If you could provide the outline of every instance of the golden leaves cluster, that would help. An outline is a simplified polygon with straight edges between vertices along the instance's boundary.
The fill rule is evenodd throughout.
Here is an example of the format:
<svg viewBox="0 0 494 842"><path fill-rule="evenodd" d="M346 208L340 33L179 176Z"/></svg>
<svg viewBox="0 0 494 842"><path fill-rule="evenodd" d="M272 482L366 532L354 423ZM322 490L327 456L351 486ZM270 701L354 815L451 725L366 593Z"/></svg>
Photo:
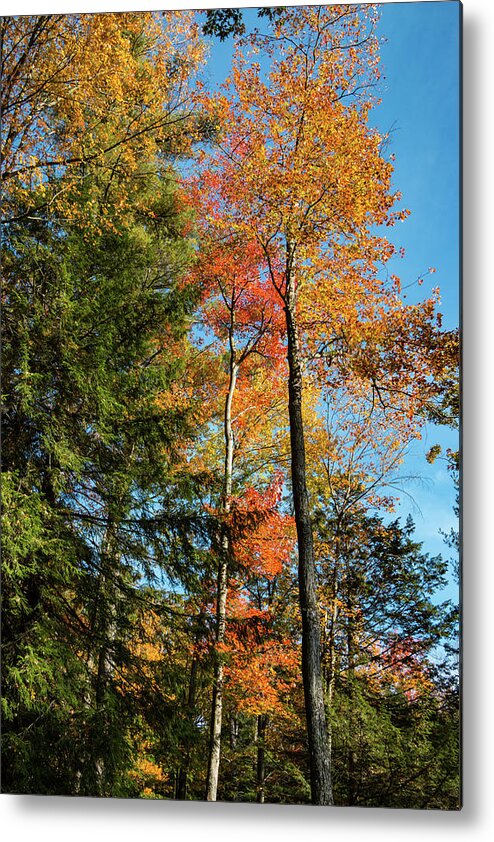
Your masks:
<svg viewBox="0 0 494 842"><path fill-rule="evenodd" d="M127 189L130 179L156 163L160 143L176 151L187 149L195 136L191 118L195 88L195 74L204 57L204 46L192 13L139 13L25 16L5 18L1 21L3 45L2 76L3 155L2 170L7 211L12 213L36 191L36 202L49 201L52 208L67 216L77 212L71 191L74 185L83 183L88 172L96 176L114 217L122 214L130 199ZM88 210L92 204L90 195L85 203Z"/></svg>

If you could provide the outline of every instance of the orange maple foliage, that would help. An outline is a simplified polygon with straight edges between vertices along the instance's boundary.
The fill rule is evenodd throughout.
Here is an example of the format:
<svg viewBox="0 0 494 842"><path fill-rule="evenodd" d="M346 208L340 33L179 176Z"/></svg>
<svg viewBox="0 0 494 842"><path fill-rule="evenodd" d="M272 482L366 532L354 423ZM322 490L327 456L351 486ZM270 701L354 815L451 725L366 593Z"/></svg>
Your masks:
<svg viewBox="0 0 494 842"><path fill-rule="evenodd" d="M286 443L286 363L282 332L283 315L278 298L263 270L262 255L255 243L243 244L234 237L216 242L214 230L202 228L202 246L195 265L187 278L202 292L197 327L191 336L197 350L197 359L208 386L208 397L205 403L205 417L209 413L210 430L195 454L195 464L211 471L224 460L223 446L226 396L231 389L231 399L228 412L233 434L233 466L235 475L247 475L251 484L254 478L263 484L270 482ZM203 196L194 194L198 205L204 213L207 203ZM230 376L234 368L235 374L234 384Z"/></svg>
<svg viewBox="0 0 494 842"><path fill-rule="evenodd" d="M233 500L228 518L230 530L233 557L236 564L247 576L262 576L267 579L271 579L280 574L284 566L288 565L295 542L293 518L277 510L282 498L283 475L278 473L263 493L253 488L247 488L242 495Z"/></svg>
<svg viewBox="0 0 494 842"><path fill-rule="evenodd" d="M235 55L233 73L223 92L205 105L220 124L220 138L213 155L204 158L204 167L195 189L208 199L202 203L204 222L218 242L239 238L247 247L260 249L264 262L264 272L285 304L287 277L292 277L302 352L321 389L350 387L370 413L378 404L387 410L387 429L402 425L404 438L414 434L424 419L420 412L437 394L436 377L442 366L440 320L436 315L437 293L421 304L406 306L401 296L399 278L387 272L386 265L398 252L378 230L406 218L408 211L394 208L401 196L390 188L394 165L383 154L384 137L371 127L372 86L379 78L378 42L375 33L376 10L371 7L343 6L289 8L276 19L272 36L255 33L240 42ZM267 74L254 59L261 50L271 58L271 69Z"/></svg>
<svg viewBox="0 0 494 842"><path fill-rule="evenodd" d="M226 660L225 673L228 695L236 710L255 715L283 713L287 696L299 683L300 663L299 646L290 638L277 634L275 611L255 608L245 594L233 587L230 597L226 638L220 650Z"/></svg>
<svg viewBox="0 0 494 842"><path fill-rule="evenodd" d="M199 223L201 234L201 248L189 280L200 289L201 299L202 341L216 340L213 344L218 353L230 351L239 369L239 375L252 380L263 367L275 376L279 367L283 367L285 352L283 341L283 314L279 300L265 271L262 251L255 242L245 242L233 236L225 237L220 220L216 231L214 220L205 225L209 209L208 197L197 190L193 180L188 181L194 205L199 214Z"/></svg>

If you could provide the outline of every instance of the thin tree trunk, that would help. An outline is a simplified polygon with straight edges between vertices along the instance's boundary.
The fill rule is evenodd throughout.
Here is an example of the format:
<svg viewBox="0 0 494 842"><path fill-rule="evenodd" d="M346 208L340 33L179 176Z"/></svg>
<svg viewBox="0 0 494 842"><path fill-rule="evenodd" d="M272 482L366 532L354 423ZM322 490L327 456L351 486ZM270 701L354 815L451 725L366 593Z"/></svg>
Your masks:
<svg viewBox="0 0 494 842"><path fill-rule="evenodd" d="M188 733L184 740L184 759L178 773L176 799L179 800L185 800L187 795L188 777L190 763L191 745L191 738ZM189 680L187 699L187 713L188 725L192 724L192 719L195 706L195 702L197 681L197 674L199 666L199 659L194 655L192 659Z"/></svg>
<svg viewBox="0 0 494 842"><path fill-rule="evenodd" d="M206 800L216 802L220 760L223 699L224 667L220 656L216 651L212 707L210 747L207 780ZM219 567L217 593L217 621L216 644L223 643L226 621L227 579L227 561L221 561Z"/></svg>
<svg viewBox="0 0 494 842"><path fill-rule="evenodd" d="M333 598L329 636L329 643L328 647L329 653L329 659L327 679L327 700L329 713L331 714L334 696L336 669L336 650L335 643L336 625L338 617L338 605L337 601L338 585L337 569L338 561L336 559L333 580ZM328 731L328 743L330 762L332 762L332 730L331 717L327 723Z"/></svg>
<svg viewBox="0 0 494 842"><path fill-rule="evenodd" d="M216 802L221 748L221 738L223 699L224 668L221 656L216 650L211 723L211 732L206 791L206 800ZM224 486L222 510L226 515L230 510L230 499L232 487L234 440L231 417L233 397L238 373L238 366L235 360L235 349L233 341L233 310L230 338L230 371L229 386L225 404L224 422L225 450ZM217 599L216 647L222 643L225 636L228 581L228 562L230 545L228 533L225 529L222 536L220 549L221 555L218 572Z"/></svg>
<svg viewBox="0 0 494 842"><path fill-rule="evenodd" d="M100 643L96 659L97 666L95 688L95 706L103 720L103 725L106 729L108 725L108 710L107 695L114 671L113 651L117 635L117 616L119 592L114 580L119 578L119 572L116 567L112 574L112 562L115 556L114 539L115 524L109 519L101 550L102 568L100 574L98 586L100 603L96 610L100 615L95 617ZM102 796L108 794L105 786L106 760L105 755L99 754L94 759L94 767L96 782L97 795Z"/></svg>
<svg viewBox="0 0 494 842"><path fill-rule="evenodd" d="M289 411L291 450L291 473L299 560L298 569L300 606L302 623L302 668L307 724L312 803L319 805L329 805L333 804L330 759L321 670L320 629L316 590L316 583L312 528L306 478L305 445L302 412L302 375L299 342L295 309L295 291L291 272L287 270L287 293L285 310L287 327L289 378Z"/></svg>
<svg viewBox="0 0 494 842"><path fill-rule="evenodd" d="M238 738L239 730L239 723L238 719L236 715L232 713L230 717L230 747L233 751L236 747Z"/></svg>
<svg viewBox="0 0 494 842"><path fill-rule="evenodd" d="M346 582L347 586L347 604L348 608L347 623L347 677L350 696L350 702L349 713L350 719L349 726L349 743L347 755L348 775L348 806L357 805L358 795L357 766L357 755L354 742L357 738L357 732L352 698L354 693L355 669L355 649L353 619L353 602L351 594L351 584L349 571L347 570Z"/></svg>
<svg viewBox="0 0 494 842"><path fill-rule="evenodd" d="M257 744L256 781L256 799L257 803L264 803L265 799L264 783L265 779L265 734L268 721L268 717L265 713L257 716L257 736L256 740Z"/></svg>

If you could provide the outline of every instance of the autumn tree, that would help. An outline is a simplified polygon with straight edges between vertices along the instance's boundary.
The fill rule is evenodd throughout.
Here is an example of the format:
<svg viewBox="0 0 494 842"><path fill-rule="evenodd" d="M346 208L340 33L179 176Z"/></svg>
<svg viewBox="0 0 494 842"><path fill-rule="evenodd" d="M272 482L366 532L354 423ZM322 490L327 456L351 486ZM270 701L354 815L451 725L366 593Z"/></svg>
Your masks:
<svg viewBox="0 0 494 842"><path fill-rule="evenodd" d="M185 321L194 301L190 285L177 283L191 260L190 214L183 209L172 165L175 156L187 153L203 128L194 110L193 91L204 48L190 16L128 13L120 15L49 15L1 18L2 128L4 367L4 488L11 504L4 520L3 638L4 738L12 764L5 769L4 786L36 792L59 788L67 732L80 753L70 765L65 784L71 791L114 792L114 758L127 755L123 710L114 680L126 657L126 637L141 576L150 578L164 562L170 574L193 577L192 566L182 564L189 529L177 514L187 492L170 493L171 463L179 461L177 440L187 440L186 408L166 400L186 358ZM50 773L40 783L30 753L52 727ZM47 691L51 683L56 690L50 704Z"/></svg>
<svg viewBox="0 0 494 842"><path fill-rule="evenodd" d="M287 9L274 20L271 35L254 34L244 40L256 54L262 50L270 60L269 71L237 50L230 84L211 107L211 113L225 125L215 153L203 174L202 187L214 196L226 229L261 247L266 271L281 301L285 316L285 340L287 346L292 487L298 538L300 599L303 628L303 667L313 799L315 803L331 803L330 773L320 665L319 613L317 604L310 502L307 491L305 437L302 407L307 345L334 367L332 376L345 378L350 370L358 372L370 390L395 401L414 380L405 329L410 334L396 279L383 280L378 269L394 254L394 246L375 233L377 225L391 225L407 213L391 210L398 197L391 192L392 164L382 156L382 137L369 126L372 88L379 78L374 9L342 6ZM422 358L422 385L426 382L430 343L425 341L434 331L431 307L416 312L417 336L413 346Z"/></svg>
<svg viewBox="0 0 494 842"><path fill-rule="evenodd" d="M391 188L392 165L369 119L379 76L375 9L347 6L259 10L269 34L254 33L238 41L231 79L220 95L210 97L198 78L205 51L194 13L11 16L0 21L3 137L3 518L2 636L3 786L6 791L153 798L198 798L330 804L343 803L446 807L456 804L457 697L449 675L429 662L431 647L442 645L456 618L431 595L443 583L444 563L423 553L406 528L382 514L392 502L386 490L406 447L434 414L449 423L457 408L455 333L441 334L434 295L417 305L404 306L399 279L387 271L396 251L379 230L406 216ZM244 29L237 9L207 13L206 31L219 36ZM198 142L200 164L191 178L188 158Z"/></svg>
<svg viewBox="0 0 494 842"><path fill-rule="evenodd" d="M299 665L299 640L290 621L293 608L291 593L294 534L292 517L278 511L275 504L279 505L281 488L279 482L263 494L249 490L236 503L236 521L232 535L234 556L239 573L234 583L224 652L229 656L226 667L227 695L234 709L234 726L237 731L239 717L247 715L255 717L254 740L256 757L255 800L264 804L266 791L267 747L268 726L273 719L289 717L286 712L291 708L287 697L297 685Z"/></svg>
<svg viewBox="0 0 494 842"><path fill-rule="evenodd" d="M185 153L204 128L194 106L193 93L196 72L205 52L192 13L130 13L117 14L47 15L1 18L2 101L2 172L4 221L32 215L45 207L50 213L82 216L85 224L111 225L139 195L127 196L127 186L151 171L165 171L171 179L170 156ZM91 194L84 205L76 201L72 190L86 183Z"/></svg>
<svg viewBox="0 0 494 842"><path fill-rule="evenodd" d="M252 363L253 358L268 361L274 371L280 358L279 329L279 309L269 292L271 288L260 270L260 252L255 244L246 248L234 238L217 243L212 234L214 221L193 274L200 281L204 296L203 307L204 329L220 342L219 352L225 354L227 377L225 384L223 417L224 460L221 496L219 533L215 541L216 550L219 555L216 604L216 655L211 722L211 743L206 796L208 800L216 801L220 755L222 721L224 669L220 650L224 643L227 611L228 581L232 566L232 539L229 518L234 497L234 460L238 458L241 433L247 422L248 403L252 401L252 378L256 379L256 368ZM241 395L240 400L247 404L242 411L236 411L237 389Z"/></svg>

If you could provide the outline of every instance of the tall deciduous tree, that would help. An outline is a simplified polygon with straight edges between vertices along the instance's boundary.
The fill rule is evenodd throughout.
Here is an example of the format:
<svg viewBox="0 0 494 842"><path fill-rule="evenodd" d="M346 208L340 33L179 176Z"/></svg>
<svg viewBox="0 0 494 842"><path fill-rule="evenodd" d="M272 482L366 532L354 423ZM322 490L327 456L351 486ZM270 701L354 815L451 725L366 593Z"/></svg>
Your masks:
<svg viewBox="0 0 494 842"><path fill-rule="evenodd" d="M204 294L204 325L224 344L227 372L223 416L224 460L220 511L221 521L216 547L219 555L216 596L216 656L211 721L211 742L206 791L207 800L215 802L217 794L222 731L224 669L221 651L225 638L227 609L228 579L232 564L232 536L228 521L231 508L234 483L234 459L236 455L236 425L242 426L242 420L236 421L234 405L238 384L249 392L249 377L244 377L244 370L254 356L271 360L273 367L280 358L279 333L276 329L279 313L267 294L269 287L260 272L260 250L255 244L245 247L231 239L219 246L213 242L208 249L206 241L194 272L201 282Z"/></svg>
<svg viewBox="0 0 494 842"><path fill-rule="evenodd" d="M393 212L392 164L384 158L383 138L369 126L373 86L379 79L374 10L347 6L265 10L272 29L239 42L232 77L222 96L211 99L194 82L204 51L192 14L52 15L1 19L4 233L2 246L4 341L2 657L4 790L22 792L186 798L308 802L325 803L345 803L448 807L455 804L457 754L456 691L447 672L433 671L426 655L455 619L430 598L445 573L443 561L426 557L411 538L411 526L387 525L367 509L389 504L379 487L398 463L403 448L430 415L450 424L457 410L455 334L440 334L434 299L405 308L398 279L386 271L395 250L377 230L407 215ZM188 153L197 137L219 139L199 178L178 180L173 160ZM226 10L207 16L211 31L243 30L241 16ZM294 533L298 536L298 578L295 571Z"/></svg>
<svg viewBox="0 0 494 842"><path fill-rule="evenodd" d="M382 154L383 137L369 126L372 90L379 77L374 9L346 5L287 9L275 18L270 35L255 34L245 39L255 58L247 59L239 46L235 57L231 81L210 109L224 127L215 155L203 175L202 188L212 195L226 231L258 244L263 253L266 273L280 297L285 315L285 339L287 349L292 488L298 539L300 603L303 632L303 668L313 803L326 804L332 801L328 745L320 667L320 640L310 503L307 489L305 435L302 407L308 347L332 362L336 379L357 371L372 394L376 388L394 400L414 382L407 349L404 314L397 279L383 282L378 269L394 254L394 247L375 233L377 225L391 225L407 213L391 210L399 196L391 191L392 164ZM423 348L422 385L425 381L431 343L425 342L434 331L431 305L416 313L417 337ZM270 61L269 71L254 60L261 50Z"/></svg>

